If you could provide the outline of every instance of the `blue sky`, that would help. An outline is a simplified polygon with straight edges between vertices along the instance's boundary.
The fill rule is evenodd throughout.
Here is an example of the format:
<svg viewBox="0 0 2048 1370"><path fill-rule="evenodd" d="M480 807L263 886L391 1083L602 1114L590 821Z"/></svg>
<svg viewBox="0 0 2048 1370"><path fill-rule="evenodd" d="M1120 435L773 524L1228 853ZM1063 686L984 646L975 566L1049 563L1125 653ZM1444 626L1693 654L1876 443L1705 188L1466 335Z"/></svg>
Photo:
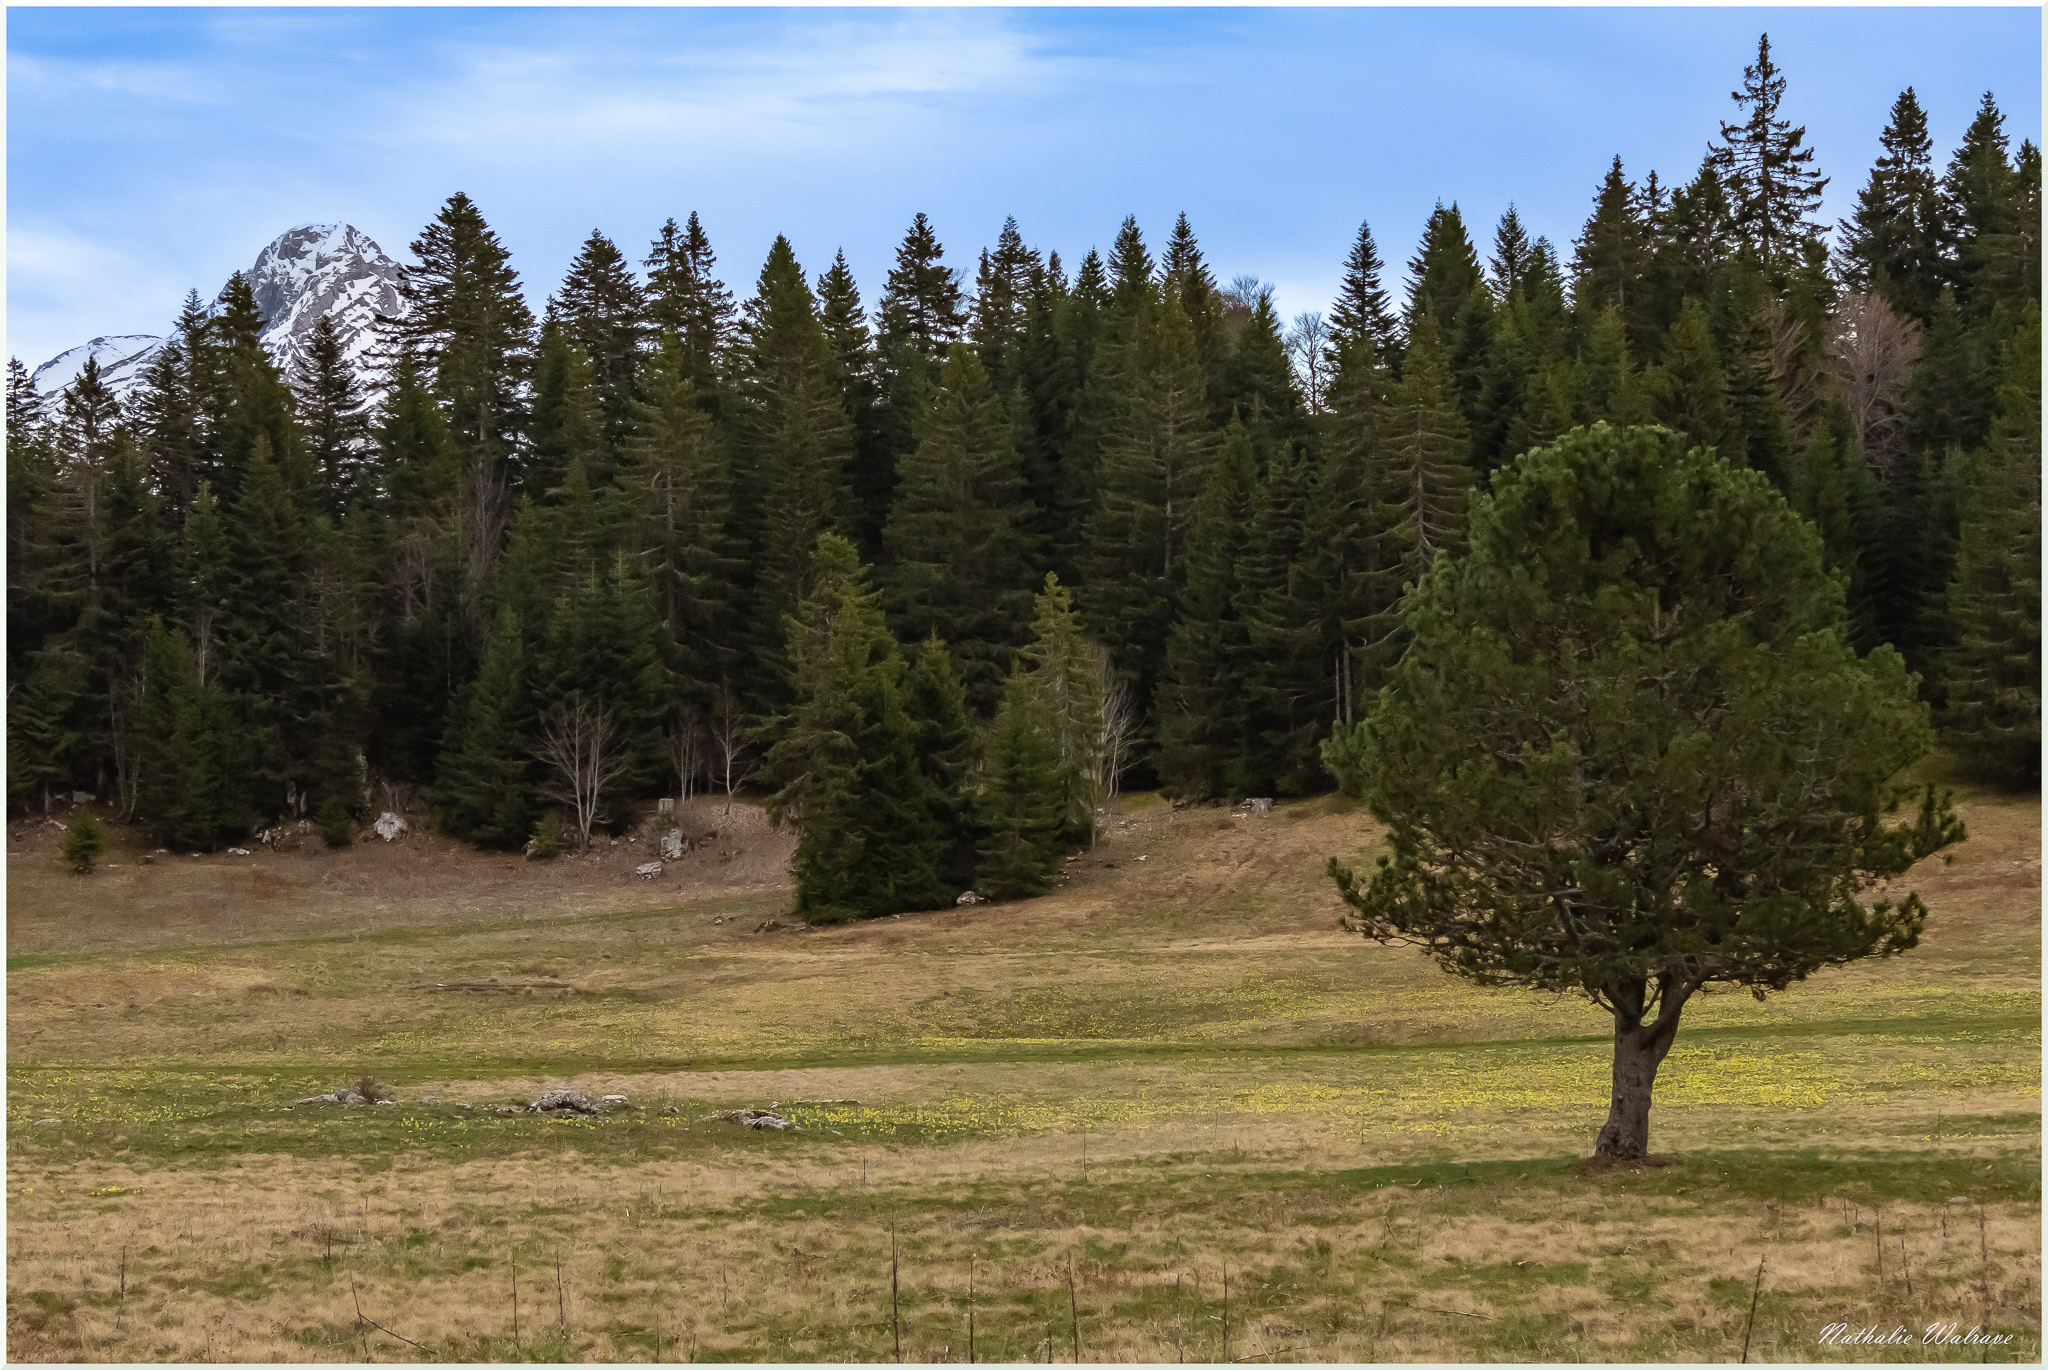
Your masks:
<svg viewBox="0 0 2048 1370"><path fill-rule="evenodd" d="M1398 274L1436 200L1459 201L1482 244L1508 203L1567 251L1613 154L1636 176L1690 177L1765 29L1790 83L1786 103L1830 176L1828 217L1845 213L1877 152L1877 135L1900 88L1916 86L1944 163L1985 89L1996 93L2013 139L2041 137L2041 12L2035 8L942 10L10 8L7 16L8 350L31 365L96 333L165 332L187 288L209 294L283 229L304 221L352 221L397 258L450 192L468 191L500 234L537 303L594 227L638 258L664 217L701 212L729 284L744 296L775 233L786 232L813 276L843 247L871 307L911 214L930 213L952 262L966 267L1014 213L1027 240L1075 262L1133 212L1155 246L1185 209L1220 280L1245 272L1276 283L1283 313L1324 306L1361 218Z"/></svg>

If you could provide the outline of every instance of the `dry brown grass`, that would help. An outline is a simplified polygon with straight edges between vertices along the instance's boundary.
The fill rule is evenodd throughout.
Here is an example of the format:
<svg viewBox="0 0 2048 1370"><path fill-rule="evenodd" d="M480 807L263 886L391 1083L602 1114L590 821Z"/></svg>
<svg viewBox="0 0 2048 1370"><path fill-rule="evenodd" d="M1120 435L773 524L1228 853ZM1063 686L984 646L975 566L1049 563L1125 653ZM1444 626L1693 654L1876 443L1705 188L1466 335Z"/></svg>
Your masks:
<svg viewBox="0 0 2048 1370"><path fill-rule="evenodd" d="M1973 795L1970 843L1913 874L1932 911L1924 945L1906 958L1825 973L1766 1004L1719 994L1694 1005L1661 1082L1655 1144L1685 1158L1676 1171L1591 1177L1573 1169L1605 1107L1603 1023L1585 1006L1472 987L1340 932L1322 859L1371 849L1379 829L1340 800L1282 806L1264 823L1132 797L1052 896L796 935L751 930L787 908L786 843L751 807L730 827L740 858L697 855L658 885L632 879L649 839L557 864L467 852L435 840L139 863L117 835L109 873L79 881L57 864L53 829L10 832L9 1337L16 1359L344 1360L421 1354L355 1321L353 1278L368 1316L452 1359L543 1356L663 1358L888 1358L888 1223L905 1243L905 1356L959 1358L967 1257L980 1262L982 1357L1069 1355L1064 1261L1075 1258L1085 1358L1220 1356L1222 1266L1233 1272L1232 1359L1723 1359L1737 1354L1756 1259L1769 1259L1754 1359L1825 1359L1812 1337L1830 1319L1976 1317L1988 1282L1995 1321L2038 1355L2039 865L2038 803ZM457 1112L562 1085L630 1095L646 1114L581 1124ZM401 1109L278 1112L278 1103L363 1070L398 1083ZM862 1102L803 1114L805 1132L761 1137L697 1120L714 1109L820 1097ZM1889 1243L1903 1237L1915 1289L1873 1259L1877 1208ZM538 1319L511 1344L508 1261ZM567 1273L569 1336L552 1340L555 1254ZM495 979L564 985L504 992L434 989ZM1986 1211L1988 1271L1974 1266L1976 1200ZM128 1250L128 1302L112 1295Z"/></svg>

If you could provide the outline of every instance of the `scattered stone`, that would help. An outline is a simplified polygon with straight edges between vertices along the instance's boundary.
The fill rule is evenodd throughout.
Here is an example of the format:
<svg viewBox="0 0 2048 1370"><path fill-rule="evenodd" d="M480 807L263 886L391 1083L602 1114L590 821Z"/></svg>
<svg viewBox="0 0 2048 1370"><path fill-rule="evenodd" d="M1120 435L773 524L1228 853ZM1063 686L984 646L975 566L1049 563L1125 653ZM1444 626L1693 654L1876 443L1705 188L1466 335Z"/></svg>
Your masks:
<svg viewBox="0 0 2048 1370"><path fill-rule="evenodd" d="M684 842L680 829L671 829L660 837L659 854L663 860L680 860L684 853Z"/></svg>
<svg viewBox="0 0 2048 1370"><path fill-rule="evenodd" d="M725 920L721 917L714 917L713 921L713 925L721 925Z"/></svg>
<svg viewBox="0 0 2048 1370"><path fill-rule="evenodd" d="M420 1105L427 1106L439 1105L440 1101L437 1096L423 1096L419 1101Z"/></svg>
<svg viewBox="0 0 2048 1370"><path fill-rule="evenodd" d="M397 1107L396 1100L387 1099L383 1099L375 1101L376 1106L386 1106Z"/></svg>
<svg viewBox="0 0 2048 1370"><path fill-rule="evenodd" d="M1951 1204L1966 1204L1970 1201L1967 1196L1952 1196L1947 1202Z"/></svg>
<svg viewBox="0 0 2048 1370"><path fill-rule="evenodd" d="M1248 816L1256 818L1265 818L1270 816L1273 802L1270 797L1246 798L1239 807L1246 812Z"/></svg>
<svg viewBox="0 0 2048 1370"><path fill-rule="evenodd" d="M75 805L89 804L95 802L96 796L89 792L75 791L71 793L71 802Z"/></svg>
<svg viewBox="0 0 2048 1370"><path fill-rule="evenodd" d="M516 1114L521 1111L513 1106L506 1105L495 1108L494 1112L498 1114Z"/></svg>
<svg viewBox="0 0 2048 1370"><path fill-rule="evenodd" d="M144 865L154 865L154 855L145 853L140 858L140 863Z"/></svg>
<svg viewBox="0 0 2048 1370"><path fill-rule="evenodd" d="M372 826L373 831L387 843L396 840L409 830L409 826L405 820L396 813L385 811L378 818Z"/></svg>
<svg viewBox="0 0 2048 1370"><path fill-rule="evenodd" d="M678 1115L680 1111L677 1106L671 1105L661 1109L662 1115Z"/></svg>
<svg viewBox="0 0 2048 1370"><path fill-rule="evenodd" d="M1140 862L1146 861L1148 857L1142 854L1136 857L1136 860Z"/></svg>
<svg viewBox="0 0 2048 1370"><path fill-rule="evenodd" d="M328 1093L294 1100L295 1104L302 1106L320 1104L337 1104L343 1102L336 1093Z"/></svg>
<svg viewBox="0 0 2048 1370"><path fill-rule="evenodd" d="M227 849L227 854L234 856L248 856L253 854L249 849L240 847L231 847Z"/></svg>
<svg viewBox="0 0 2048 1370"><path fill-rule="evenodd" d="M463 1103L455 1106L460 1111L467 1111L471 1112L475 1111L475 1104Z"/></svg>
<svg viewBox="0 0 2048 1370"><path fill-rule="evenodd" d="M604 1106L622 1106L628 1103L627 1096L620 1094L612 1094L600 1097L599 1103Z"/></svg>
<svg viewBox="0 0 2048 1370"><path fill-rule="evenodd" d="M985 898L972 889L961 894L956 900L956 906L969 906L985 902Z"/></svg>
<svg viewBox="0 0 2048 1370"><path fill-rule="evenodd" d="M567 1090L550 1090L528 1105L528 1112L554 1112L565 1111L588 1115L602 1112L601 1106L579 1091Z"/></svg>
<svg viewBox="0 0 2048 1370"><path fill-rule="evenodd" d="M61 1125L61 1119L54 1117L46 1117L35 1121L33 1125L38 1127L50 1125Z"/></svg>
<svg viewBox="0 0 2048 1370"><path fill-rule="evenodd" d="M635 868L635 874L642 879L652 880L660 876L663 870L663 864L659 861L652 861L640 865Z"/></svg>
<svg viewBox="0 0 2048 1370"><path fill-rule="evenodd" d="M774 1129L783 1130L791 1126L789 1120L767 1110L743 1108L708 1116L705 1121L724 1121L733 1122L752 1130Z"/></svg>
<svg viewBox="0 0 2048 1370"><path fill-rule="evenodd" d="M675 800L671 797L658 798L657 814L661 817L671 817L675 810Z"/></svg>
<svg viewBox="0 0 2048 1370"><path fill-rule="evenodd" d="M281 1107L280 1111L294 1111L293 1105L286 1105Z"/></svg>

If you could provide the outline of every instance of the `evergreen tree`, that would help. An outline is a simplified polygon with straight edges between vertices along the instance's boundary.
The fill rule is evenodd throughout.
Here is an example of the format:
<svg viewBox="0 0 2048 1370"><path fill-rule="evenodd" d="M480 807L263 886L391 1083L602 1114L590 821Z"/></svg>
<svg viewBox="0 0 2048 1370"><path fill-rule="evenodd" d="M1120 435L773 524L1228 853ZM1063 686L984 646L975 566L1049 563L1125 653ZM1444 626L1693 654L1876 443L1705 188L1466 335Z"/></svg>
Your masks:
<svg viewBox="0 0 2048 1370"><path fill-rule="evenodd" d="M1284 449L1269 462L1255 498L1235 603L1244 627L1249 667L1244 680L1254 752L1248 780L1261 792L1298 795L1316 787L1321 775L1317 741L1330 716L1319 609L1309 576L1315 551L1308 542L1310 485L1306 458L1298 449Z"/></svg>
<svg viewBox="0 0 2048 1370"><path fill-rule="evenodd" d="M1097 774L1103 719L1098 681L1100 677L1100 648L1084 634L1069 591L1050 572L1034 603L1031 644L1024 649L1032 689L1042 702L1045 722L1052 739L1062 794L1059 838L1066 843L1092 844L1095 831L1094 810L1098 795Z"/></svg>
<svg viewBox="0 0 2048 1370"><path fill-rule="evenodd" d="M708 714L718 686L734 677L740 658L738 615L745 565L731 537L731 480L723 447L688 378L689 361L680 344L671 337L644 365L642 404L621 484L630 535L645 559L665 639L676 645L676 668L692 705Z"/></svg>
<svg viewBox="0 0 2048 1370"><path fill-rule="evenodd" d="M899 248L879 306L880 330L885 343L908 338L924 361L935 366L943 363L950 345L961 339L968 317L956 271L943 265L944 252L926 215L918 213Z"/></svg>
<svg viewBox="0 0 2048 1370"><path fill-rule="evenodd" d="M1232 406L1243 401L1228 393L1233 383L1248 383L1239 362L1243 354L1244 326L1226 320L1226 306L1184 211L1179 215L1159 265L1159 285L1173 291L1186 317L1210 402L1212 422L1226 422ZM1249 364L1255 372L1262 368L1264 347L1255 341L1253 347L1260 356ZM1273 338L1278 339L1278 320L1271 320L1271 301L1261 298L1267 307Z"/></svg>
<svg viewBox="0 0 2048 1370"><path fill-rule="evenodd" d="M602 711L610 726L610 743L622 760L617 774L624 790L647 787L660 773L665 760L662 733L670 713L669 681L662 663L662 630L645 583L625 556L617 556L607 566L580 577L574 588L557 599L532 671L536 711L545 714L561 705ZM619 820L616 802L597 812L598 821L610 827ZM615 789L614 801L623 801L623 794Z"/></svg>
<svg viewBox="0 0 2048 1370"><path fill-rule="evenodd" d="M1641 216L1639 195L1624 175L1621 159L1617 154L1597 193L1594 212L1575 242L1574 272L1577 303L1584 314L1610 307L1619 310L1623 319L1632 322L1644 306L1651 261L1651 235Z"/></svg>
<svg viewBox="0 0 2048 1370"><path fill-rule="evenodd" d="M1270 453L1289 443L1305 442L1309 434L1309 416L1281 336L1279 321L1269 296L1260 296L1232 348L1219 390L1220 407L1240 417L1262 452Z"/></svg>
<svg viewBox="0 0 2048 1370"><path fill-rule="evenodd" d="M1041 267L1037 253L1025 247L1014 215L1006 219L993 252L983 252L978 269L969 333L997 394L1006 394L1017 381L1018 357L1026 332L1027 302L1031 293L1033 272Z"/></svg>
<svg viewBox="0 0 2048 1370"><path fill-rule="evenodd" d="M1096 625L1118 668L1142 699L1150 699L1183 576L1187 528L1214 448L1199 365L1187 320L1170 288L1164 301L1146 306L1133 337L1117 352L1119 410L1103 443L1096 506L1086 524L1087 592Z"/></svg>
<svg viewBox="0 0 2048 1370"><path fill-rule="evenodd" d="M983 836L978 846L977 887L993 898L1030 897L1052 889L1061 867L1063 814L1066 797L1059 756L1043 696L1021 670L1009 676L990 736L976 805Z"/></svg>
<svg viewBox="0 0 2048 1370"><path fill-rule="evenodd" d="M1497 227L1493 253L1489 265L1493 293L1504 301L1522 282L1530 266L1530 258L1533 246L1512 201Z"/></svg>
<svg viewBox="0 0 2048 1370"><path fill-rule="evenodd" d="M1931 159L1932 145L1925 116L1910 85L1897 98L1880 139L1883 150L1859 196L1853 217L1841 223L1841 244L1837 259L1843 282L1850 291L1879 294L1898 310L1925 323L1931 316L1942 276L1940 202Z"/></svg>
<svg viewBox="0 0 2048 1370"><path fill-rule="evenodd" d="M524 466L525 494L544 500L564 486L571 466L580 466L587 480L593 472L603 481L613 469L602 396L590 357L553 311L540 330L527 432L529 440Z"/></svg>
<svg viewBox="0 0 2048 1370"><path fill-rule="evenodd" d="M1946 600L1956 639L1942 659L1946 699L1942 719L1943 736L1973 772L2009 784L2032 787L2039 783L2041 707L2040 600L2041 364L2039 312L2031 309L2005 350L1999 395L2000 408L1963 516L1955 569Z"/></svg>
<svg viewBox="0 0 2048 1370"><path fill-rule="evenodd" d="M1438 336L1445 344L1458 337L1461 318L1476 297L1484 294L1485 284L1479 261L1456 204L1446 207L1439 201L1429 218L1418 255L1409 262L1410 300L1405 322L1411 334L1421 316L1428 314L1436 320Z"/></svg>
<svg viewBox="0 0 2048 1370"><path fill-rule="evenodd" d="M2038 243L2039 201L2029 207L2020 174L2009 158L2003 115L1988 91L1939 185L1941 245L1949 260L1948 276L1965 315L1975 321L1987 318L1997 302L2039 298L2038 246L2029 254L2026 243Z"/></svg>
<svg viewBox="0 0 2048 1370"><path fill-rule="evenodd" d="M835 374L835 363L804 276L786 239L778 236L762 269L755 296L747 304L739 390L739 456L736 485L747 497L737 512L751 531L750 545L757 574L753 610L756 695L766 704L784 698L789 673L782 655L781 621L809 595L811 558L821 533L845 528L849 522L843 472L852 450L852 432Z"/></svg>
<svg viewBox="0 0 2048 1370"><path fill-rule="evenodd" d="M1252 665L1238 603L1240 553L1250 540L1258 480L1251 437L1241 424L1234 422L1227 429L1200 496L1188 537L1187 578L1177 619L1170 634L1156 702L1159 776L1174 798L1198 801L1215 795L1249 792L1246 674Z"/></svg>
<svg viewBox="0 0 2048 1370"><path fill-rule="evenodd" d="M817 289L821 323L836 362L835 376L853 433L853 452L848 473L849 492L862 520L860 528L864 544L875 543L885 516L895 468L895 455L886 449L881 423L878 361L856 283L841 250L830 269L818 278Z"/></svg>
<svg viewBox="0 0 2048 1370"><path fill-rule="evenodd" d="M1341 372L1344 355L1362 343L1370 345L1373 357L1388 359L1399 355L1401 340L1400 324L1382 282L1383 266L1368 224L1362 222L1346 261L1338 292L1330 311L1332 365Z"/></svg>
<svg viewBox="0 0 2048 1370"><path fill-rule="evenodd" d="M908 667L904 683L904 707L912 725L919 772L924 778L929 809L951 855L940 867L945 883L964 888L974 882L975 839L977 831L971 787L979 740L952 654L936 636L926 638Z"/></svg>
<svg viewBox="0 0 2048 1370"><path fill-rule="evenodd" d="M1713 156L1732 205L1735 230L1775 281L1799 263L1809 242L1816 241L1821 230L1813 218L1828 180L1812 168L1814 150L1804 146L1805 129L1780 116L1787 81L1771 58L1768 34L1761 35L1755 63L1745 67L1742 89L1731 94L1743 116L1737 122L1723 122Z"/></svg>
<svg viewBox="0 0 2048 1370"><path fill-rule="evenodd" d="M603 421L603 438L608 459L600 469L607 471L615 465L631 430L638 396L638 376L647 328L648 303L624 255L604 234L594 230L573 261L554 302L565 330L589 359Z"/></svg>
<svg viewBox="0 0 2048 1370"><path fill-rule="evenodd" d="M766 760L767 772L781 785L768 804L775 822L795 820L800 836L792 867L796 882L796 914L813 923L838 922L948 904L953 896L940 877L947 843L935 820L916 748L916 729L902 702L903 661L850 542L826 532L814 551L816 578L811 592L786 623L794 703Z"/></svg>
<svg viewBox="0 0 2048 1370"><path fill-rule="evenodd" d="M135 723L139 744L137 817L174 850L215 850L224 839L245 834L255 819L247 799L245 754L228 703L204 679L184 636L153 623L145 639Z"/></svg>
<svg viewBox="0 0 2048 1370"><path fill-rule="evenodd" d="M1382 462L1374 509L1376 530L1383 546L1376 559L1408 581L1417 580L1440 552L1455 551L1463 542L1467 490L1473 485L1467 453L1467 437L1433 315L1424 314L1412 331L1400 379L1388 395L1379 423Z"/></svg>
<svg viewBox="0 0 2048 1370"><path fill-rule="evenodd" d="M1011 428L976 351L956 343L939 379L938 393L918 447L905 463L884 537L891 561L885 582L885 600L899 635L912 639L934 634L953 644L969 703L985 715L993 710L1007 675L1026 613L1031 557L1025 531L1029 521Z"/></svg>
<svg viewBox="0 0 2048 1370"><path fill-rule="evenodd" d="M351 365L343 354L331 315L321 315L308 342L306 369L297 384L296 392L307 455L317 476L321 507L335 517L364 494L359 472L367 460L370 428L367 408ZM159 411L171 432L176 421L170 413ZM153 445L158 453L166 452L166 440L160 437ZM172 402L170 393L163 395L166 410Z"/></svg>
<svg viewBox="0 0 2048 1370"><path fill-rule="evenodd" d="M647 318L656 335L674 339L685 359L685 373L699 402L716 416L725 389L727 358L737 339L737 316L732 294L716 276L716 257L695 211L680 231L672 217L665 221L643 264L648 268Z"/></svg>
<svg viewBox="0 0 2048 1370"><path fill-rule="evenodd" d="M1846 638L1862 653L1878 644L1868 569L1877 556L1880 515L1876 490L1856 437L1854 422L1839 398L1825 404L1795 465L1787 494L1789 504L1820 530L1823 565L1843 582L1847 605Z"/></svg>
<svg viewBox="0 0 2048 1370"><path fill-rule="evenodd" d="M446 831L483 846L513 849L526 841L540 815L533 751L536 705L533 695L532 667L520 619L515 611L500 611L477 673L453 711L447 739L438 759L434 787L435 816Z"/></svg>
<svg viewBox="0 0 2048 1370"><path fill-rule="evenodd" d="M142 388L133 401L133 411L150 465L152 482L164 502L164 513L172 527L181 527L195 493L205 459L205 446L200 429L199 400L191 352L176 337L166 341L146 372ZM187 301L187 309L198 315L195 327L203 329L205 320L195 292ZM307 407L308 427L321 428L317 399ZM320 437L308 435L318 453Z"/></svg>
<svg viewBox="0 0 2048 1370"><path fill-rule="evenodd" d="M1726 445L1732 428L1727 398L1727 383L1717 358L1706 313L1697 300L1687 299L1664 341L1661 365L1645 379L1657 421L1683 434L1688 444L1719 451Z"/></svg>

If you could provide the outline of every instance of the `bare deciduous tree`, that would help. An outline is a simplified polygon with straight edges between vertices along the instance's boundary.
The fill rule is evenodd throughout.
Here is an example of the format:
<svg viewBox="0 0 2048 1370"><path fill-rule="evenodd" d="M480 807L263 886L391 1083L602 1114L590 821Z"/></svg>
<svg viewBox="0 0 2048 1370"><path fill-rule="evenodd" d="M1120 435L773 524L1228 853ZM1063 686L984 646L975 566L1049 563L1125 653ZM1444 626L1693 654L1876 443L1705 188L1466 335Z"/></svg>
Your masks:
<svg viewBox="0 0 2048 1370"><path fill-rule="evenodd" d="M678 804L685 804L691 799L697 779L703 773L706 758L704 753L705 729L702 717L694 708L686 706L680 709L670 734L671 754L678 776Z"/></svg>
<svg viewBox="0 0 2048 1370"><path fill-rule="evenodd" d="M1128 768L1128 758L1135 740L1139 719L1135 698L1129 682L1114 672L1107 652L1098 648L1093 651L1094 684L1099 722L1098 742L1095 757L1097 790L1104 798L1114 798L1120 793L1120 777Z"/></svg>
<svg viewBox="0 0 2048 1370"><path fill-rule="evenodd" d="M1828 357L1843 380L1846 400L1872 471L1887 484L1897 476L1904 453L1906 391L1921 348L1919 322L1896 312L1879 296L1866 294L1844 295L1832 320L1827 342Z"/></svg>
<svg viewBox="0 0 2048 1370"><path fill-rule="evenodd" d="M631 758L619 745L609 713L604 707L578 699L556 705L546 718L541 740L534 752L553 772L546 794L573 807L582 844L589 847L590 834L604 791L623 777L630 767Z"/></svg>
<svg viewBox="0 0 2048 1370"><path fill-rule="evenodd" d="M1307 311L1298 315L1284 341L1288 355L1293 363L1309 409L1313 413L1322 412L1330 378L1331 359L1328 354L1330 338L1328 326L1321 311Z"/></svg>
<svg viewBox="0 0 2048 1370"><path fill-rule="evenodd" d="M744 778L745 770L741 763L748 750L749 731L738 701L729 686L722 686L711 725L711 742L723 769L723 786L726 798L724 812L730 813L732 797L739 779Z"/></svg>

